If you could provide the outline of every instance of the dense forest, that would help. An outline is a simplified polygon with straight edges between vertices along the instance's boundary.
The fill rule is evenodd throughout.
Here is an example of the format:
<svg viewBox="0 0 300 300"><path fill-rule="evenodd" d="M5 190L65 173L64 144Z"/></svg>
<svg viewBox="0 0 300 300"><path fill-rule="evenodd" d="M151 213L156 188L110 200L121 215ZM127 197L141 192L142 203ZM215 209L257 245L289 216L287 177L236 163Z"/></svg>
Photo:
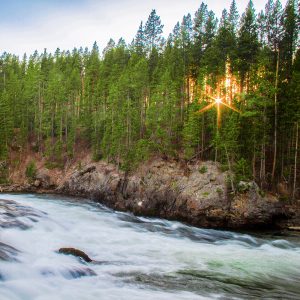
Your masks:
<svg viewBox="0 0 300 300"><path fill-rule="evenodd" d="M256 13L251 0L240 17L234 0L229 9L224 9L220 20L203 2L193 16L189 14L176 24L168 39L164 38L162 21L154 9L146 21L141 23L132 42L128 45L122 38L116 42L111 39L101 53L95 41L91 50L82 48L65 51L58 49L52 54L46 51L21 58L5 52L0 56L0 169L3 182L9 159L10 150L22 152L29 143L54 166L58 166L74 156L74 145L82 140L89 145L95 160L105 159L128 171L132 170L141 162L155 155L188 161L198 159L219 161L222 168L236 174L232 181L253 179L264 189L277 189L282 184L293 198L299 196L300 170L299 148L300 100L299 1L289 0L284 8L279 1L268 0L264 11Z"/></svg>

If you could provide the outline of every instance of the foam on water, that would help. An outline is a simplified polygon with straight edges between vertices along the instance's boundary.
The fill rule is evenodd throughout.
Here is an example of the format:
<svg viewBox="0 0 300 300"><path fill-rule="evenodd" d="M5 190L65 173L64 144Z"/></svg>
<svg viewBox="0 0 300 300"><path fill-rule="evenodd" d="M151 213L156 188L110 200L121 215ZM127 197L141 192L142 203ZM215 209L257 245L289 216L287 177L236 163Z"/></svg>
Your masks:
<svg viewBox="0 0 300 300"><path fill-rule="evenodd" d="M19 250L17 256L18 260L14 262L0 262L0 300L32 300L89 299L209 299L218 298L227 299L246 299L283 297L285 299L295 299L300 293L300 250L299 239L289 241L283 237L279 239L260 237L223 231L201 229L187 226L178 222L135 217L129 214L115 212L94 203L78 201L59 196L15 195L1 195L0 199L8 199L41 212L35 220L23 215L20 220L29 227L25 231L17 227L0 229L0 241ZM57 250L62 247L75 247L85 252L94 260L105 261L105 264L84 264L74 257L58 254Z"/></svg>

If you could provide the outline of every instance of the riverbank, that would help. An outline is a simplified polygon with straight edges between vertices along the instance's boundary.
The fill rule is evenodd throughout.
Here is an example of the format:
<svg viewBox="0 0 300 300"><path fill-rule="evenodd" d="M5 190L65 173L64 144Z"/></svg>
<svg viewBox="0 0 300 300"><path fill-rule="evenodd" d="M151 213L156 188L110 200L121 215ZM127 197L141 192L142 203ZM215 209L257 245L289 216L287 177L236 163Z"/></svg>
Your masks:
<svg viewBox="0 0 300 300"><path fill-rule="evenodd" d="M269 193L262 193L257 185L253 182L243 183L242 192L232 194L228 188L228 173L221 171L217 164L210 161L204 162L198 161L188 164L172 160L165 160L161 158L154 159L142 165L132 174L128 174L120 170L115 166L104 161L94 162L87 157L79 164L71 164L62 170L48 170L40 163L35 177L29 182L23 175L13 185L1 186L1 192L23 192L46 193L57 193L65 195L87 197L102 203L115 210L132 212L137 215L165 218L171 220L182 221L195 226L210 228L245 229L297 229L300 224L300 211L299 202L292 205L286 201L282 201L277 197ZM16 174L11 177L16 179Z"/></svg>

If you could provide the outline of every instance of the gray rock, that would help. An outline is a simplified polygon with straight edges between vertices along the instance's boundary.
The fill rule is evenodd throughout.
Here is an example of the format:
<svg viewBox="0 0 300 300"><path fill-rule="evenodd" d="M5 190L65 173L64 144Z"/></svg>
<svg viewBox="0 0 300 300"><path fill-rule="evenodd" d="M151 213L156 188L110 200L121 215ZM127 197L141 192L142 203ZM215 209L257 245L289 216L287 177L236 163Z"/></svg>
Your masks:
<svg viewBox="0 0 300 300"><path fill-rule="evenodd" d="M40 186L44 188L49 188L51 185L51 180L49 175L49 171L48 171L45 169L40 169L42 170L38 170L35 178L38 183L39 183L38 187Z"/></svg>
<svg viewBox="0 0 300 300"><path fill-rule="evenodd" d="M96 166L93 164L86 166L84 170L75 172L58 187L57 192L79 196L88 196L114 209L124 211L130 211L136 214L141 215L160 217L176 220L181 220L197 226L216 228L249 228L273 226L275 221L286 216L281 205L275 197L268 196L264 197L260 196L258 187L255 182L241 182L240 185L243 192L233 198L228 196L227 188L226 173L221 172L217 165L213 162L206 162L196 163L183 168L181 164L173 161L170 162L158 159L151 164L143 165L132 175L127 176L113 166L102 162ZM201 173L200 170L204 167L206 171Z"/></svg>

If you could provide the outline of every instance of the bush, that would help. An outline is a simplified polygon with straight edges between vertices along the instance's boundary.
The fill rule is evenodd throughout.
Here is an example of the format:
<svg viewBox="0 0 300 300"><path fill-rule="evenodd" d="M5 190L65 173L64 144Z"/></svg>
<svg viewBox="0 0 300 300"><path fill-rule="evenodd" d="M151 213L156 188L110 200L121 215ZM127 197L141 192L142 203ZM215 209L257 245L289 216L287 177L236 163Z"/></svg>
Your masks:
<svg viewBox="0 0 300 300"><path fill-rule="evenodd" d="M208 170L206 166L203 166L199 168L199 172L202 174L208 173L207 172Z"/></svg>
<svg viewBox="0 0 300 300"><path fill-rule="evenodd" d="M252 179L251 176L251 169L249 163L243 158L239 159L234 166L235 180L236 184L237 183L241 181L246 181L246 182Z"/></svg>
<svg viewBox="0 0 300 300"><path fill-rule="evenodd" d="M35 179L37 171L36 165L34 161L32 161L27 165L25 173L27 178L31 180Z"/></svg>

